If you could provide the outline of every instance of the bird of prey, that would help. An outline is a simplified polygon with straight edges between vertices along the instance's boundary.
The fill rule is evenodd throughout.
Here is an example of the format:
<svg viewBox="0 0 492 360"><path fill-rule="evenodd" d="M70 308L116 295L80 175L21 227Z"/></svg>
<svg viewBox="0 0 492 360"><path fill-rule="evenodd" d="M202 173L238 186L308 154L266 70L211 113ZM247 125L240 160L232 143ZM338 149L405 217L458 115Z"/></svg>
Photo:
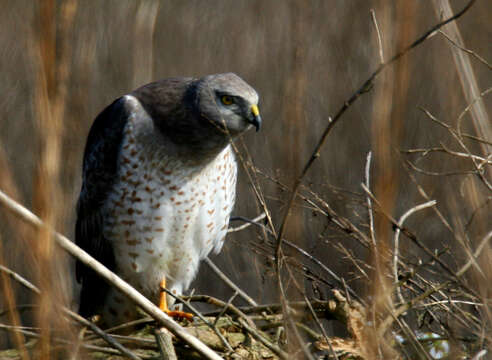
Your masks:
<svg viewBox="0 0 492 360"><path fill-rule="evenodd" d="M78 202L75 238L78 245L132 285L171 316L188 316L181 312L168 310L175 300L162 290L163 287L178 295L187 289L197 272L200 261L212 251L219 252L223 244L235 198L237 167L230 141L253 126L258 130L261 124L257 92L233 72L205 76L201 78L171 78L151 83L117 99L97 116L89 132L83 159L83 182ZM81 285L79 313L86 317L100 315L105 326L111 326L137 318L136 307L115 289L110 286L92 270L81 263L76 263L76 276Z"/></svg>

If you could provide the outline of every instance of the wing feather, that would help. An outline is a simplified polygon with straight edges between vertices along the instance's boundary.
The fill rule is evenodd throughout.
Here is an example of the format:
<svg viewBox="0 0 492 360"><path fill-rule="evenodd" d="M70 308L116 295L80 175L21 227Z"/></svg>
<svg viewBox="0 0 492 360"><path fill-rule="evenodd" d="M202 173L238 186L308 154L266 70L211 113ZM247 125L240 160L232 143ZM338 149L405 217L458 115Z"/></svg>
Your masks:
<svg viewBox="0 0 492 360"><path fill-rule="evenodd" d="M114 270L115 264L114 254L111 244L104 236L103 232L104 216L104 205L118 175L118 158L121 148L124 129L130 115L125 105L125 100L122 96L106 108L97 116L89 132L84 154L83 165L83 183L77 206L77 216L75 234L76 244L86 251L111 270ZM96 314L104 303L106 294L110 286L92 270L77 260L76 267L76 275L77 281L82 283L79 308L79 313L86 317Z"/></svg>

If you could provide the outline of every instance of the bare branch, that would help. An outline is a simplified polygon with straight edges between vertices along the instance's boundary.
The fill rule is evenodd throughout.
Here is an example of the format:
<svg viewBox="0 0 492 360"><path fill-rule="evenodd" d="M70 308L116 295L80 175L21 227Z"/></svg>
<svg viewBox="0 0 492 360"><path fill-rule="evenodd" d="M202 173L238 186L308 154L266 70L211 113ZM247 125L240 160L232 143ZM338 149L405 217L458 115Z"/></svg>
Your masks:
<svg viewBox="0 0 492 360"><path fill-rule="evenodd" d="M236 292L245 300L251 305L255 306L258 304L240 288L233 282L207 257L203 260L225 283L232 289Z"/></svg>
<svg viewBox="0 0 492 360"><path fill-rule="evenodd" d="M479 267L476 263L476 259L478 258L481 253L483 249L490 239L492 239L492 231L490 231L482 240L472 256L470 256L470 258L466 264L456 273L457 276L461 276L468 270L471 265L475 265L478 269L481 273L481 271Z"/></svg>
<svg viewBox="0 0 492 360"><path fill-rule="evenodd" d="M402 153L413 154L421 154L421 156L427 156L429 153L440 152L444 153L458 157L465 158L472 158L476 160L481 161L482 164L478 164L480 169L483 165L492 165L492 154L485 158L481 156L455 151L449 149L442 143L442 147L426 148L418 148L405 150L401 150Z"/></svg>
<svg viewBox="0 0 492 360"><path fill-rule="evenodd" d="M251 222L247 222L247 223L234 228L229 228L227 232L230 233L240 231L252 225L252 223ZM252 222L258 222L263 219L266 218L266 214L264 213L261 214L252 220ZM230 221L240 220L244 221L245 218L240 216L235 216L237 217L231 217Z"/></svg>
<svg viewBox="0 0 492 360"><path fill-rule="evenodd" d="M492 65L479 55L477 54L473 51L463 47L456 42L447 35L444 31L440 30L438 32L446 38L452 45L461 50L473 56L479 61L481 62L490 69L492 70Z"/></svg>
<svg viewBox="0 0 492 360"><path fill-rule="evenodd" d="M471 156L471 153L467 146L464 143L458 132L448 125L439 120L434 116L427 110L423 108L420 108L431 120L435 122L448 129L450 133L464 150L470 155L470 159L472 162L476 170L476 174L477 174L488 189L492 192L492 185L485 177L481 168L480 164L477 164L476 160Z"/></svg>

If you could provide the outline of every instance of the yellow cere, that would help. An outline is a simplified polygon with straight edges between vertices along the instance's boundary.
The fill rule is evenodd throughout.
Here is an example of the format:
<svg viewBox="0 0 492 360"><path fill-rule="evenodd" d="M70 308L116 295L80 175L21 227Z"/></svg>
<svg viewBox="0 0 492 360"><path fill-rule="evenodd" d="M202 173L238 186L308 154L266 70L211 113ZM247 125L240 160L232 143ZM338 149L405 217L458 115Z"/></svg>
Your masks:
<svg viewBox="0 0 492 360"><path fill-rule="evenodd" d="M257 105L252 105L251 108L251 110L254 116L259 116L259 110Z"/></svg>

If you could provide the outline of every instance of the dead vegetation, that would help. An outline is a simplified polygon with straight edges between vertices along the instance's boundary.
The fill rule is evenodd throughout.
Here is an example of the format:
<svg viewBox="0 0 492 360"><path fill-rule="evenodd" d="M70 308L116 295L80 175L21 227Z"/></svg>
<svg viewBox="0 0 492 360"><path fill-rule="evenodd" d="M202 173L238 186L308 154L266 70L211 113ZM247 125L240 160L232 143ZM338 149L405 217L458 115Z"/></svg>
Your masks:
<svg viewBox="0 0 492 360"><path fill-rule="evenodd" d="M196 314L193 322L174 323L130 286L103 267L53 229L63 229L74 185L62 183L63 167L68 164L63 142L68 140L62 121L72 109L84 108L70 93L80 94L70 77L73 56L82 50L71 42L82 4L75 0L47 1L33 10L39 34L30 38L30 50L35 70L33 105L38 132L31 206L42 221L10 198L21 199L8 147L0 146L0 200L4 225L0 230L0 334L6 334L0 359L155 359L159 358L256 359L381 359L488 358L491 339L492 223L492 131L486 105L490 98L490 59L466 47L456 20L464 18L481 2L464 1L452 11L448 0L431 2L437 17L424 28L418 27L416 3L407 2L391 6L377 2L368 16L378 61L338 103L325 110L323 104L308 103L308 52L302 35L310 32L309 20L317 19L315 11L289 4L288 28L292 36L289 81L284 83L282 125L286 135L267 143L269 154L249 153L254 147L241 140L235 145L244 180L237 205L252 217L236 216L231 223L229 248L224 251L236 271L225 274L223 258L207 259L204 290L179 299L186 310ZM91 266L142 308L143 320L115 329L103 330L74 313L67 262L60 248ZM442 95L454 111L436 105L439 101L416 101L411 77L417 76L411 55L437 38L449 49L449 62L459 78ZM153 41L163 6L149 0L135 3L135 40L153 56ZM355 116L369 119L370 146L344 147L363 130L356 125L327 153L328 142L335 142L334 128L348 121L354 108L359 109ZM152 59L135 50L132 85L152 79ZM347 183L347 187L330 180L324 167L335 168ZM315 114L316 131L309 131L305 117ZM267 160L278 152L286 154L279 161ZM410 141L409 123L413 134L426 141ZM474 75L477 69L489 75L484 80ZM364 99L369 100L363 112L357 107ZM79 67L87 70L89 54ZM320 109L318 113L308 113L307 107ZM254 2L252 13L262 6ZM275 72L261 76L271 80ZM213 287L223 289L214 296ZM440 74L439 65L431 73ZM339 156L337 146L346 151ZM67 184L69 191L59 191Z"/></svg>

